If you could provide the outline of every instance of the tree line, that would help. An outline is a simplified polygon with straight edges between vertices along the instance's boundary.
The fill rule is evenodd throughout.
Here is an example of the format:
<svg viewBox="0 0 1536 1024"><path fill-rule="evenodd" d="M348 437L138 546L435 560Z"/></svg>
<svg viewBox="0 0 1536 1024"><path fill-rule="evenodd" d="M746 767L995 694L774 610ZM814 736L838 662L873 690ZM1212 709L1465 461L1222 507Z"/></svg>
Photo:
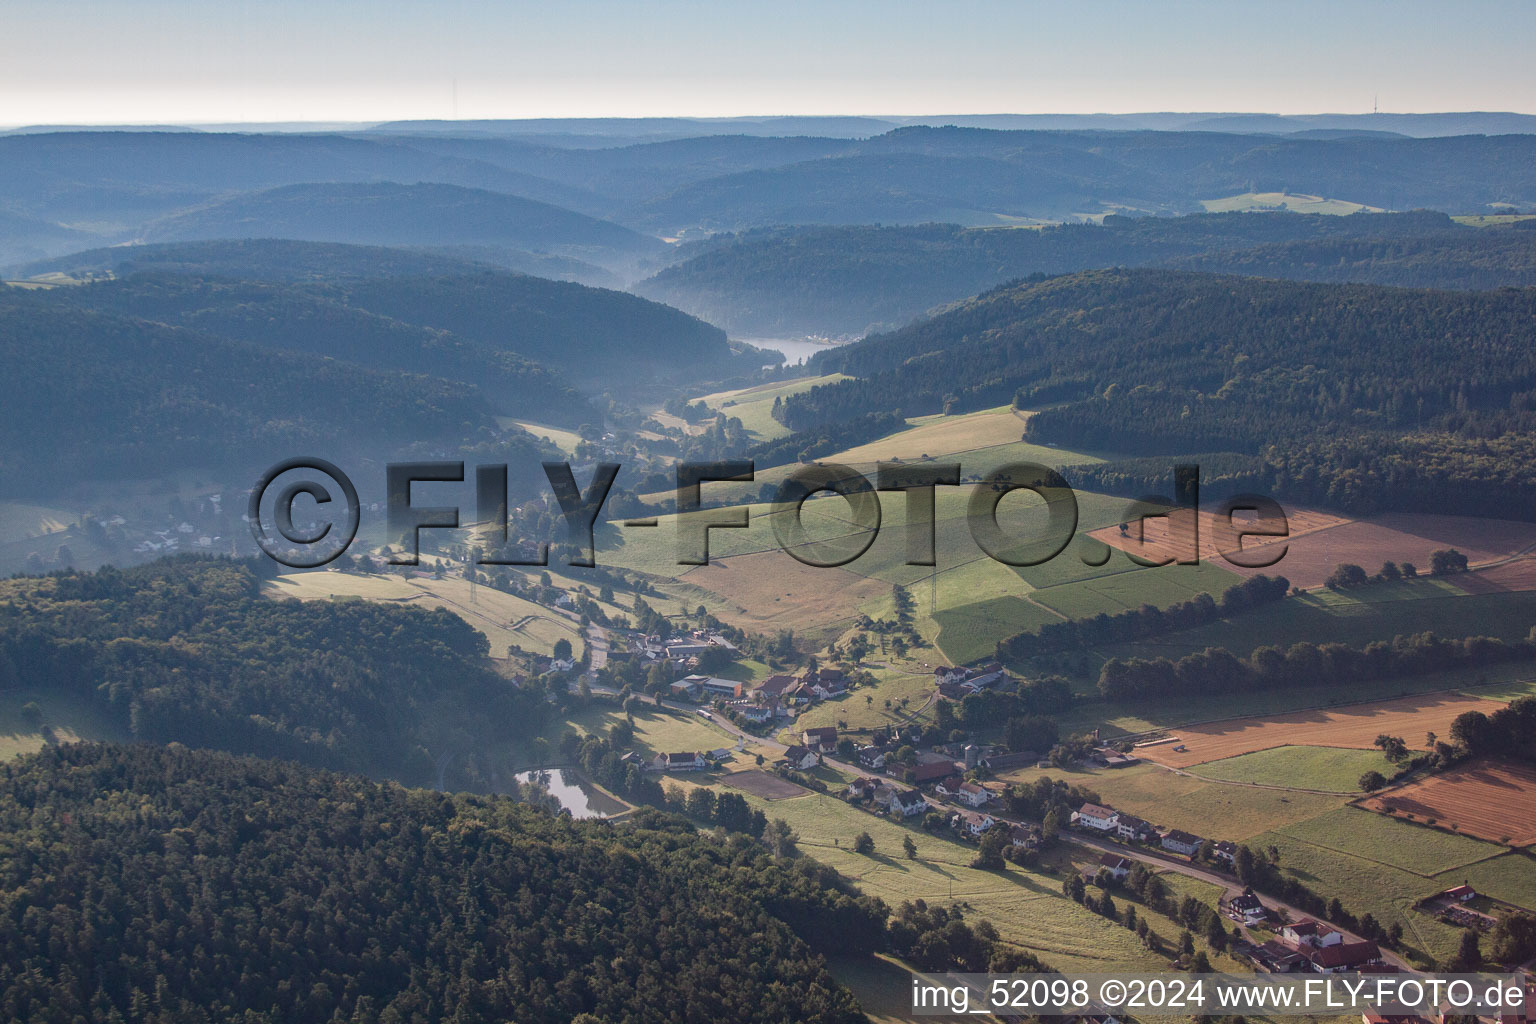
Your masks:
<svg viewBox="0 0 1536 1024"><path fill-rule="evenodd" d="M1208 648L1176 660L1165 658L1111 658L1102 668L1097 688L1107 701L1131 701L1185 695L1315 687L1410 676L1454 669L1536 659L1536 637L1511 643L1488 635L1449 640L1429 631L1371 643L1360 649L1339 643L1298 642L1283 650L1276 646L1262 646L1243 659L1222 648Z"/></svg>
<svg viewBox="0 0 1536 1024"><path fill-rule="evenodd" d="M1180 630L1190 629L1281 600L1289 591L1289 581L1284 577L1274 577L1258 574L1232 586L1218 599L1206 593L1162 609L1150 604L1115 614L1101 613L1089 618L1047 623L1036 630L1020 633L998 642L997 652L1000 659L1014 660L1114 643L1132 642Z"/></svg>

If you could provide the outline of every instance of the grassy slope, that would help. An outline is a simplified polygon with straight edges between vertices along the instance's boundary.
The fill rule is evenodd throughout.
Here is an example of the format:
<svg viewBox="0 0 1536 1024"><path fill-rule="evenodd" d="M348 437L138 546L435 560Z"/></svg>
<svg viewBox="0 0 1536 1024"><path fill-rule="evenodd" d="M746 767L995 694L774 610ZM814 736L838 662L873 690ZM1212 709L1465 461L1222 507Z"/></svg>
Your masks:
<svg viewBox="0 0 1536 1024"><path fill-rule="evenodd" d="M1187 771L1199 777L1240 783L1245 782L1351 794L1359 792L1358 780L1365 772L1375 770L1387 776L1397 768L1379 751L1303 746L1284 746L1202 764Z"/></svg>

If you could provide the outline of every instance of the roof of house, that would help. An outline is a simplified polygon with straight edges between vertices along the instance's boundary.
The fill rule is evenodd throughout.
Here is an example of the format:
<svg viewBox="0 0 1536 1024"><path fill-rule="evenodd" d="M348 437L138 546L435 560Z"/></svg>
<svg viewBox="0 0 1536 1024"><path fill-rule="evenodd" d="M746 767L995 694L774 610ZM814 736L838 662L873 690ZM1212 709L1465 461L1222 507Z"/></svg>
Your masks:
<svg viewBox="0 0 1536 1024"><path fill-rule="evenodd" d="M959 786L959 791L969 794L983 794L987 792L985 788L973 782L964 782Z"/></svg>
<svg viewBox="0 0 1536 1024"><path fill-rule="evenodd" d="M1133 815L1122 813L1118 814L1120 827L1128 827L1134 829L1149 829L1152 827L1149 822Z"/></svg>
<svg viewBox="0 0 1536 1024"><path fill-rule="evenodd" d="M809 748L802 745L792 745L786 748L785 753L786 759L795 762L803 761L808 756L814 754Z"/></svg>
<svg viewBox="0 0 1536 1024"><path fill-rule="evenodd" d="M1125 858L1114 854L1106 853L1099 860L1100 865L1113 871L1125 870L1129 871L1132 866L1131 862Z"/></svg>
<svg viewBox="0 0 1536 1024"><path fill-rule="evenodd" d="M1337 931L1330 925L1308 918L1304 918L1286 926L1287 930L1301 936L1312 935L1323 936Z"/></svg>
<svg viewBox="0 0 1536 1024"><path fill-rule="evenodd" d="M1320 947L1307 951L1304 955L1317 966L1327 968L1340 967L1363 963L1380 957L1380 952L1376 942L1365 940Z"/></svg>
<svg viewBox="0 0 1536 1024"><path fill-rule="evenodd" d="M915 789L907 789L903 790L896 790L893 798L897 800L904 806L909 806L919 803L927 803L921 792Z"/></svg>
<svg viewBox="0 0 1536 1024"><path fill-rule="evenodd" d="M1090 803L1085 803L1079 810L1079 814L1083 816L1105 819L1116 817L1117 813L1113 809Z"/></svg>
<svg viewBox="0 0 1536 1024"><path fill-rule="evenodd" d="M696 752L668 752L664 756L668 764L691 763L696 762L701 756Z"/></svg>
<svg viewBox="0 0 1536 1024"><path fill-rule="evenodd" d="M933 781L946 777L954 772L954 766L952 762L940 761L939 762L921 763L914 766L910 769L912 781L919 782Z"/></svg>
<svg viewBox="0 0 1536 1024"><path fill-rule="evenodd" d="M827 739L836 739L837 735L837 730L835 726L811 728L803 730L802 735L808 738L813 738L818 740Z"/></svg>
<svg viewBox="0 0 1536 1024"><path fill-rule="evenodd" d="M1199 837L1177 829L1168 829L1161 833L1163 840L1170 840L1185 845L1197 845L1203 842Z"/></svg>
<svg viewBox="0 0 1536 1024"><path fill-rule="evenodd" d="M788 675L773 675L766 679L758 689L762 692L774 695L782 694L797 681L793 677Z"/></svg>
<svg viewBox="0 0 1536 1024"><path fill-rule="evenodd" d="M1476 895L1475 890L1469 885L1464 884L1443 891L1441 895L1455 897L1459 898L1464 897L1472 897Z"/></svg>
<svg viewBox="0 0 1536 1024"><path fill-rule="evenodd" d="M1263 903L1250 888L1238 896L1232 898L1229 905L1233 908L1238 910L1255 909L1263 909Z"/></svg>

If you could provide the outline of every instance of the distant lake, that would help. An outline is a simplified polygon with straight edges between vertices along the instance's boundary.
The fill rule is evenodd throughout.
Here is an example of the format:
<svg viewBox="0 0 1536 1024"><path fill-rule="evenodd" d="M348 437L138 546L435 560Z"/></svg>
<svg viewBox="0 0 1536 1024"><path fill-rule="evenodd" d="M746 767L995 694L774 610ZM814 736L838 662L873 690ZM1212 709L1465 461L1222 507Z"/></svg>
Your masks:
<svg viewBox="0 0 1536 1024"><path fill-rule="evenodd" d="M759 348L775 350L783 353L789 366L804 362L807 358L816 353L836 346L828 343L804 339L754 338L744 338L739 340Z"/></svg>
<svg viewBox="0 0 1536 1024"><path fill-rule="evenodd" d="M543 780L550 794L575 818L598 818L620 813L627 809L625 805L596 789L574 769L561 769L530 771L515 775L519 783L527 783L536 779Z"/></svg>

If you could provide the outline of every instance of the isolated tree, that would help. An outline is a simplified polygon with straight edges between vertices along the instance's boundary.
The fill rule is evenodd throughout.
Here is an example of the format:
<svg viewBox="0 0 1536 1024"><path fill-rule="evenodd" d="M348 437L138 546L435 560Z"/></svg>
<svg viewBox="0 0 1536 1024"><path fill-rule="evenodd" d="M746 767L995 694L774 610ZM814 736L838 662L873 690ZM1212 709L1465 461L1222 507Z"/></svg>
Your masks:
<svg viewBox="0 0 1536 1024"><path fill-rule="evenodd" d="M560 638L555 643L553 649L553 658L556 660L571 660L573 649L569 640L565 638Z"/></svg>
<svg viewBox="0 0 1536 1024"><path fill-rule="evenodd" d="M21 707L21 715L25 723L35 728L42 726L43 714L41 707L34 701L28 701Z"/></svg>
<svg viewBox="0 0 1536 1024"><path fill-rule="evenodd" d="M871 855L874 851L875 845L872 836L866 831L860 833L855 839L853 846L854 851L862 855Z"/></svg>
<svg viewBox="0 0 1536 1024"><path fill-rule="evenodd" d="M1379 771L1371 770L1361 776L1358 783L1360 789L1365 792L1375 792L1386 785L1387 780Z"/></svg>
<svg viewBox="0 0 1536 1024"><path fill-rule="evenodd" d="M1431 554L1431 574L1436 575L1444 575L1454 573L1465 572L1468 567L1468 560L1466 556L1455 549L1439 549Z"/></svg>
<svg viewBox="0 0 1536 1024"><path fill-rule="evenodd" d="M910 835L903 836L903 849L905 854L908 859L916 859L917 848L915 843Z"/></svg>

